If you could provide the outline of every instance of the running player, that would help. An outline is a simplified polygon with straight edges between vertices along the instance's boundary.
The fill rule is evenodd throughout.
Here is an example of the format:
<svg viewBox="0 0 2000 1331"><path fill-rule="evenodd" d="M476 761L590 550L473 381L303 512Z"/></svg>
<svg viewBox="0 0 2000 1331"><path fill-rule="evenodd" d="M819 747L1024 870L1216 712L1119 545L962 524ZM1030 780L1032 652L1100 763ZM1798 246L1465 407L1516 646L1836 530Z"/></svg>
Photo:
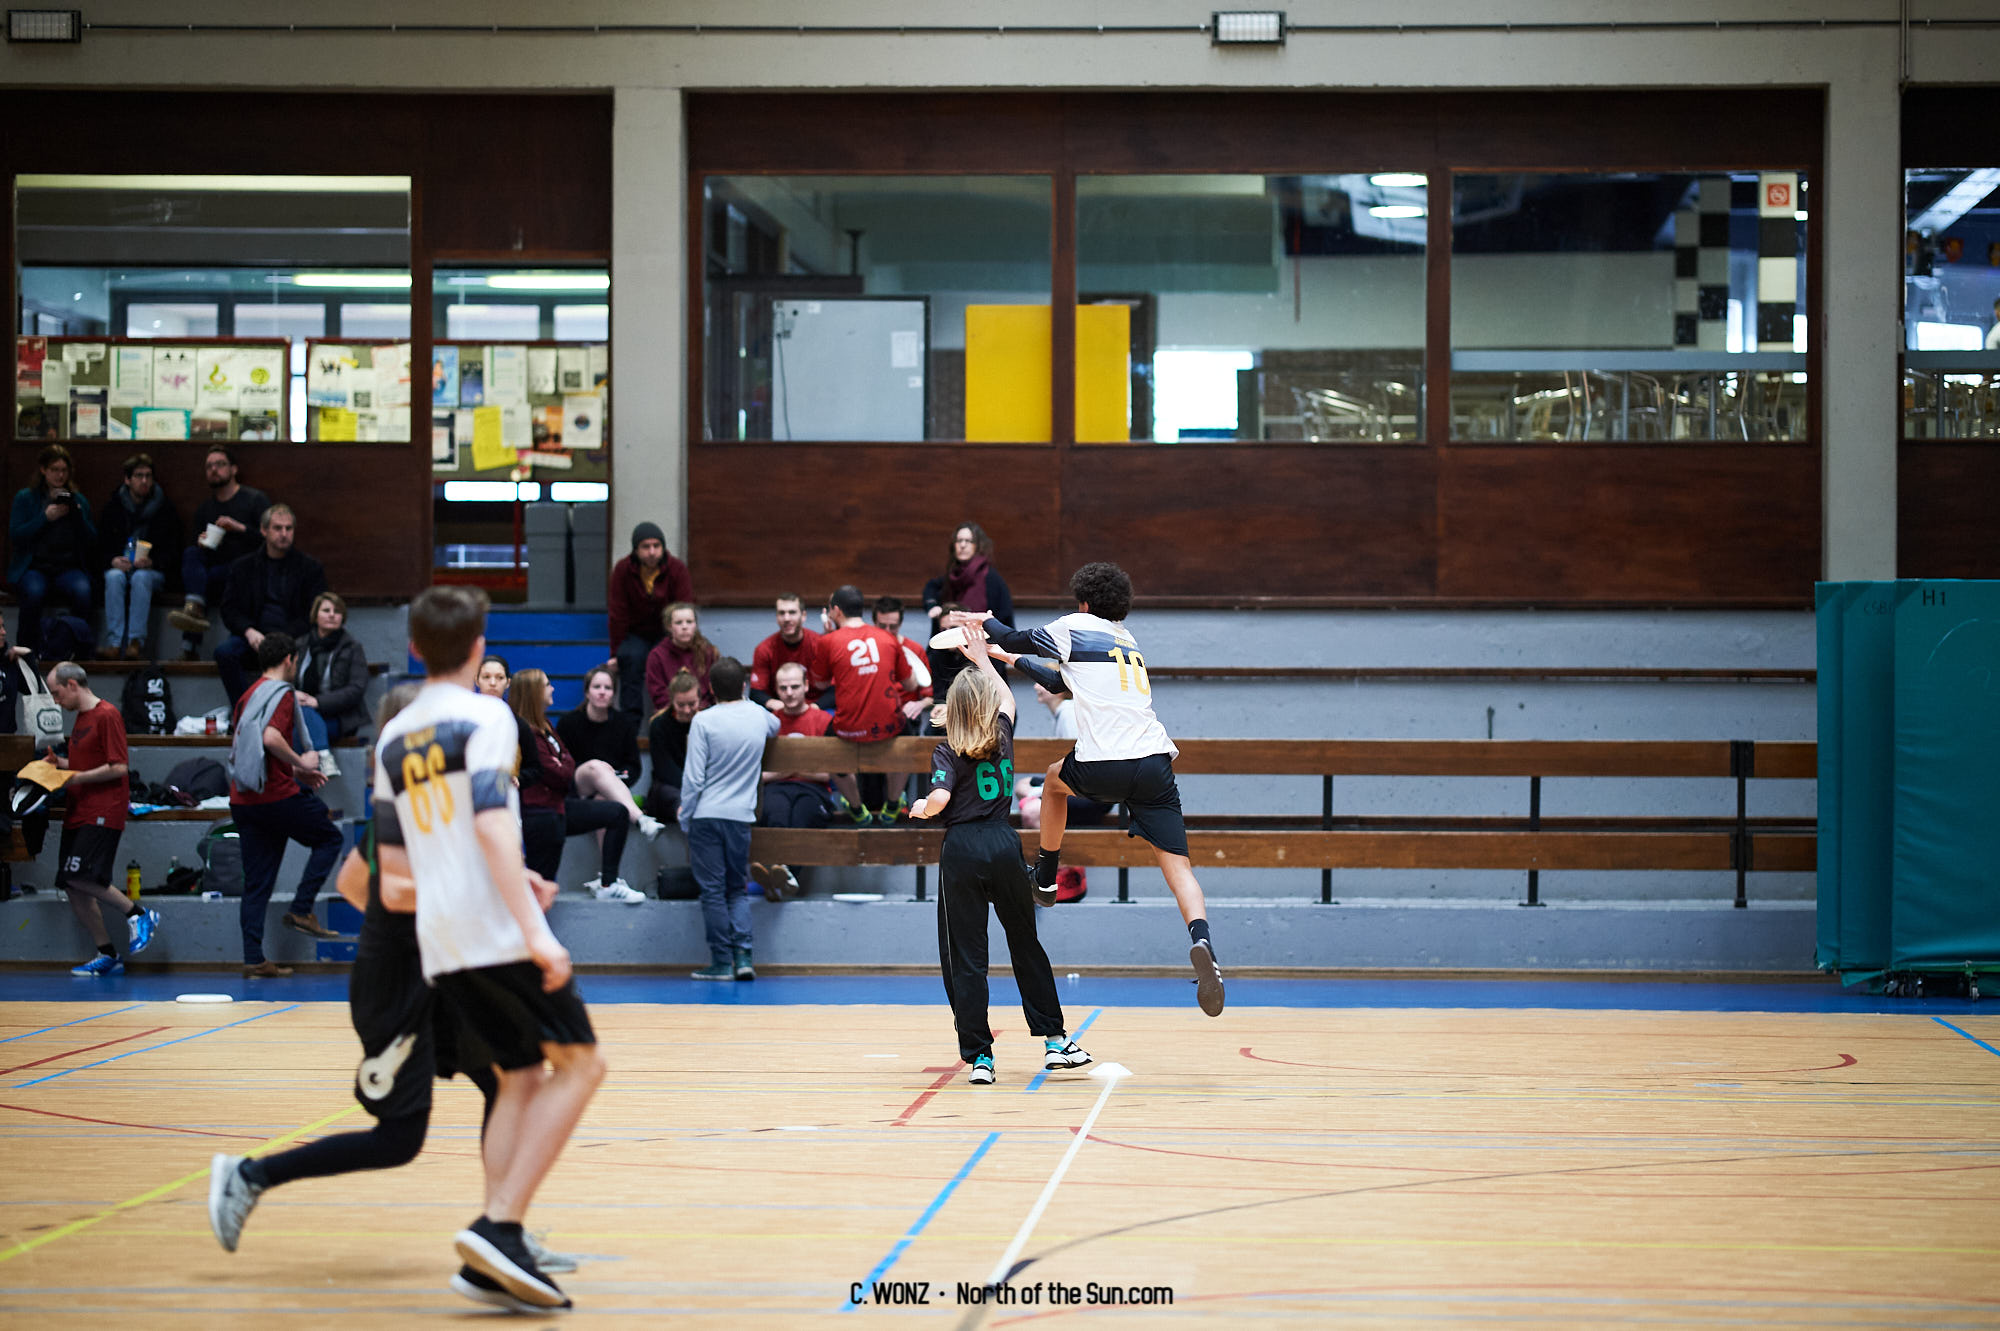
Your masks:
<svg viewBox="0 0 2000 1331"><path fill-rule="evenodd" d="M300 1179L396 1167L415 1159L425 1140L431 1111L433 1078L451 1078L463 1060L465 1075L481 1090L489 1118L499 1086L490 1066L458 1055L455 1022L437 1004L422 974L414 920L415 893L393 804L377 807L366 845L350 852L336 880L336 891L364 913L350 980L350 1011L365 1054L355 1079L355 1098L378 1121L370 1131L331 1135L271 1156L251 1158L219 1154L213 1157L208 1204L212 1229L225 1250L236 1251L244 1224L265 1190ZM482 1275L467 1271L481 1299L522 1312L534 1309ZM421 685L409 682L390 691L377 714L378 730L415 698ZM530 1237L529 1248L543 1270L575 1270L575 1258L546 1251ZM544 908L553 899L557 885L538 878L532 883Z"/></svg>
<svg viewBox="0 0 2000 1331"><path fill-rule="evenodd" d="M1074 696L1078 741L1075 749L1047 771L1035 875L1038 903L1053 906L1069 793L1105 804L1125 803L1132 819L1129 834L1148 841L1188 928L1199 1005L1210 1016L1218 1015L1224 1007L1224 984L1215 958L1203 893L1192 871L1181 805L1172 763L1178 751L1153 712L1144 657L1124 623L1132 602L1131 578L1114 563L1096 562L1078 568L1069 584L1079 610L1032 631L1010 629L998 620L967 611L947 616L950 626L983 629L1011 663L1031 666L1014 654L1043 656L1060 663L1059 679L1044 668L1026 672L1053 692L1067 691Z"/></svg>
<svg viewBox="0 0 2000 1331"><path fill-rule="evenodd" d="M605 1074L589 1018L571 978L570 956L550 931L526 878L518 803L512 777L518 758L515 719L504 703L473 691L483 650L487 597L477 589L447 586L428 589L412 603L409 619L411 643L431 681L381 733L374 791L378 805L394 803L416 887L418 939L423 970L499 1071L499 1091L486 1133L486 1211L454 1240L466 1268L452 1281L455 1291L486 1302L470 1274L483 1275L516 1299L542 1310L568 1308L571 1302L532 1258L521 1226L525 1211Z"/></svg>
<svg viewBox="0 0 2000 1331"><path fill-rule="evenodd" d="M943 818L945 833L939 868L940 965L958 1036L960 1058L967 1064L970 1084L994 1083L993 1036L988 1017L988 903L1005 930L1028 1029L1044 1041L1044 1069L1056 1070L1087 1065L1092 1057L1067 1036L1051 966L1037 935L1030 874L1021 857L1019 838L1008 822L1013 786L1014 697L1000 679L976 630L968 630L968 643L961 649L974 664L956 677L946 698L946 740L934 749L930 792L910 811L915 819Z"/></svg>

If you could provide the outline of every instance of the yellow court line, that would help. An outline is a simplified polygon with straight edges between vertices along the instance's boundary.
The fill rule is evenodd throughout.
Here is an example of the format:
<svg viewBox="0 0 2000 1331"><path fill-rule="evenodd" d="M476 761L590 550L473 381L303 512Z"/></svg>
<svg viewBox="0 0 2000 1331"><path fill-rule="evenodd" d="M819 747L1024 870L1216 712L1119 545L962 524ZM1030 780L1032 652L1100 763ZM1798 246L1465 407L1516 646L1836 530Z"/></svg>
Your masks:
<svg viewBox="0 0 2000 1331"><path fill-rule="evenodd" d="M208 1176L210 1169L208 1165L196 1171L115 1205L93 1216L69 1223L47 1233L0 1251L0 1262L4 1262L59 1239L96 1225L118 1214L170 1194L189 1183ZM325 1127L359 1110L358 1102L316 1121L267 1140L252 1148L247 1154L263 1153Z"/></svg>

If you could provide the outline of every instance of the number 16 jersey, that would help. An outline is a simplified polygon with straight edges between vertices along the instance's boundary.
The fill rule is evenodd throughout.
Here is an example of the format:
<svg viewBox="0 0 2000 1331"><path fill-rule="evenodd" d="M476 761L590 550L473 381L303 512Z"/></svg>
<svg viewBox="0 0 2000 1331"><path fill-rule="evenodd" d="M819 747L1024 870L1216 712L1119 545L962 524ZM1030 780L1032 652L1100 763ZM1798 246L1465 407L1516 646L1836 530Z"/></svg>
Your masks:
<svg viewBox="0 0 2000 1331"><path fill-rule="evenodd" d="M1078 740L1075 752L1078 762L1129 760L1157 754L1176 755L1178 751L1153 712L1145 660L1125 625L1082 611L1063 616L1030 634L1038 654L1060 661L1061 675L1073 698Z"/></svg>
<svg viewBox="0 0 2000 1331"><path fill-rule="evenodd" d="M525 938L493 882L473 823L478 812L506 808L518 827L518 795L513 781L519 758L516 719L504 703L453 684L433 682L385 727L378 743L373 792L377 802L393 802L417 888L416 924L425 977L532 959Z"/></svg>

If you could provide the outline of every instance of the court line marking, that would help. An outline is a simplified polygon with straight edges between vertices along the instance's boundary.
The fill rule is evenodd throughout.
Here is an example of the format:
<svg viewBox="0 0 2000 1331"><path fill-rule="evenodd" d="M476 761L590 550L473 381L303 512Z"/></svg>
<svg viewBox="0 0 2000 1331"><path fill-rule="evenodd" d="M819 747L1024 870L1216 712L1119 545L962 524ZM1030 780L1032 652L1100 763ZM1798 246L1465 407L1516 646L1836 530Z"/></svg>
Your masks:
<svg viewBox="0 0 2000 1331"><path fill-rule="evenodd" d="M142 1053L149 1052L178 1043L198 1038L237 1026L297 1009L302 1004L293 1003L269 1012L262 1013L220 1026L197 1032L142 1049L131 1051L76 1068L69 1069L0 1089L11 1092L47 1082L72 1073L87 1070Z"/></svg>
<svg viewBox="0 0 2000 1331"><path fill-rule="evenodd" d="M1933 1020L1991 1053L2000 1056L2000 1049L1991 1044L1972 1035L1968 1032L1940 1017L1933 1016Z"/></svg>
<svg viewBox="0 0 2000 1331"><path fill-rule="evenodd" d="M102 1018L136 1010L146 1005L142 1003L135 1003L126 1007L63 1023L11 1037L0 1039L0 1043L7 1043L45 1033L53 1030L97 1020Z"/></svg>
<svg viewBox="0 0 2000 1331"><path fill-rule="evenodd" d="M1012 1275L1015 1262L1071 1164L1090 1135L1090 1130L1115 1089L1125 1079L1121 1074L1106 1077L1106 1085L1080 1129L1075 1132L1064 1155L988 1280L991 1285L1002 1285Z"/></svg>
<svg viewBox="0 0 2000 1331"><path fill-rule="evenodd" d="M0 1070L0 1076L9 1075L14 1072L25 1070L84 1053L160 1033L170 1027L156 1027L93 1045L65 1051L23 1064Z"/></svg>
<svg viewBox="0 0 2000 1331"><path fill-rule="evenodd" d="M864 1292L891 1269L958 1187L1002 1135L996 1131L989 1133L903 1236L860 1283ZM862 1305L848 1298L836 1311L851 1312Z"/></svg>
<svg viewBox="0 0 2000 1331"><path fill-rule="evenodd" d="M1103 1008L1098 1008L1092 1012L1069 1038L1073 1039L1081 1037L1102 1012ZM1039 1089L1048 1076L1048 1070L1044 1069L1033 1078L1024 1089L1024 1093L1034 1092Z"/></svg>
<svg viewBox="0 0 2000 1331"><path fill-rule="evenodd" d="M59 1227L49 1232L0 1251L0 1262L4 1262L62 1238L94 1226L123 1212L168 1195L191 1182L207 1178L212 1170L205 1163L201 1168L182 1177L121 1202L94 1215ZM313 1122L274 1137L249 1150L246 1154L260 1154L316 1131L361 1110L357 1102Z"/></svg>

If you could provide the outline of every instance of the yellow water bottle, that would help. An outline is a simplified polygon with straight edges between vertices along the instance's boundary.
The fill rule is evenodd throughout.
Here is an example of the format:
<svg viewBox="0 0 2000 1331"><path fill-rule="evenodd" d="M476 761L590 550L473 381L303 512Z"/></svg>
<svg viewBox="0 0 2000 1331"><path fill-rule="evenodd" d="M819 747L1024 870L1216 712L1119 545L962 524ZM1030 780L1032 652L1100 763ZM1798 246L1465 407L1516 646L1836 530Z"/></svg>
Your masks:
<svg viewBox="0 0 2000 1331"><path fill-rule="evenodd" d="M133 903L139 901L141 893L141 870L139 862L135 858L128 862L126 869L126 894Z"/></svg>

